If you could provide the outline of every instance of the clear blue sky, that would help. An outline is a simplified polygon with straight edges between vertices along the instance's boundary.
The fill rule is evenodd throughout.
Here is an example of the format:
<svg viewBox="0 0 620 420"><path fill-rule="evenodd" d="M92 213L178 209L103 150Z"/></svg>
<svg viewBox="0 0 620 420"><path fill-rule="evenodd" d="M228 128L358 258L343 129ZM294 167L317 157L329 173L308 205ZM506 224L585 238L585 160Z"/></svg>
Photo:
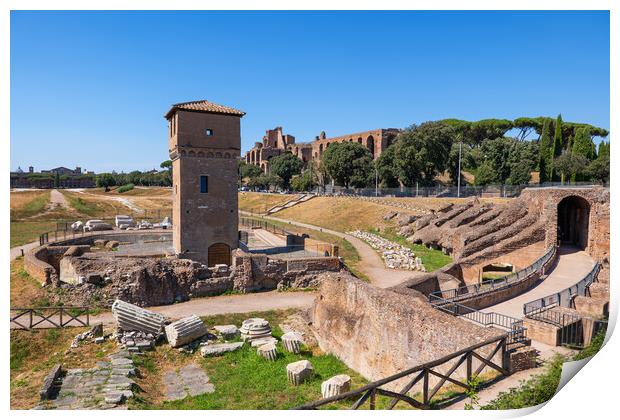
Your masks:
<svg viewBox="0 0 620 420"><path fill-rule="evenodd" d="M244 151L260 140L266 129L281 126L299 142L313 139L322 129L331 136L377 128L400 127L429 120L447 118L476 119L563 114L563 120L585 122L609 129L610 108L609 12L121 12L56 12L13 12L11 19L11 169L33 165L37 170L60 166L78 166L97 171L151 169L167 158L166 122L162 116L174 102L205 99L244 110L247 114L242 120L242 147Z"/></svg>

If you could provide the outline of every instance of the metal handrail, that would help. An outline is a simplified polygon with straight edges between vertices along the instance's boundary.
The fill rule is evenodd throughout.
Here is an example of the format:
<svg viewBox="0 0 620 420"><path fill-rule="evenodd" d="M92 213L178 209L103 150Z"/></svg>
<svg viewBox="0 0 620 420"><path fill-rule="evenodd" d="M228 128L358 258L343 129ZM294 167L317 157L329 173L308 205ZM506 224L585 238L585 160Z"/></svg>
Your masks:
<svg viewBox="0 0 620 420"><path fill-rule="evenodd" d="M428 298L430 302L445 300L450 301L465 300L474 297L506 288L519 283L527 278L533 273L539 270L555 257L557 250L557 246L551 246L545 253L545 254L528 267L511 274L490 281L443 291L436 291L429 294Z"/></svg>
<svg viewBox="0 0 620 420"><path fill-rule="evenodd" d="M571 307L574 297L579 296L585 296L588 287L597 280L601 267L600 263L596 262L590 271L581 280L570 287L544 297L526 303L523 307L523 312L525 316L532 318L536 315L556 306L565 307Z"/></svg>

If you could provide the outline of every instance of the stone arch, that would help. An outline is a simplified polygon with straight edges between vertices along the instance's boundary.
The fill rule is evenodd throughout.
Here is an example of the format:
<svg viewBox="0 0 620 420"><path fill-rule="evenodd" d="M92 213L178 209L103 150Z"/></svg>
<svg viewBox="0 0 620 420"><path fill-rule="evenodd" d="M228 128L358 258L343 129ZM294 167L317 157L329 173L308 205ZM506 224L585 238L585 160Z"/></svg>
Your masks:
<svg viewBox="0 0 620 420"><path fill-rule="evenodd" d="M225 152L224 155L225 158L230 158L231 156L229 152Z"/></svg>
<svg viewBox="0 0 620 420"><path fill-rule="evenodd" d="M188 154L189 157L194 157L196 156L196 152L192 150L190 150Z"/></svg>
<svg viewBox="0 0 620 420"><path fill-rule="evenodd" d="M197 153L197 157L204 157L204 152L200 151Z"/></svg>
<svg viewBox="0 0 620 420"><path fill-rule="evenodd" d="M359 137L357 140L358 143L361 144L363 143L363 141L362 137Z"/></svg>
<svg viewBox="0 0 620 420"><path fill-rule="evenodd" d="M214 156L215 155L211 152L207 152L206 157L209 158L213 158Z"/></svg>
<svg viewBox="0 0 620 420"><path fill-rule="evenodd" d="M319 147L319 155L322 155L323 151L323 144L320 144Z"/></svg>
<svg viewBox="0 0 620 420"><path fill-rule="evenodd" d="M181 150L180 153L180 155L184 156L188 153L184 150Z"/></svg>
<svg viewBox="0 0 620 420"><path fill-rule="evenodd" d="M216 152L215 155L216 158L220 158L222 157L222 153L220 152Z"/></svg>
<svg viewBox="0 0 620 420"><path fill-rule="evenodd" d="M580 248L586 250L588 246L589 224L590 212L590 203L582 197L575 195L571 195L562 199L557 206L557 216L558 242L562 245L572 245Z"/></svg>
<svg viewBox="0 0 620 420"><path fill-rule="evenodd" d="M374 137L371 135L369 135L366 142L366 146L370 151L373 158L374 160L375 154L375 147Z"/></svg>
<svg viewBox="0 0 620 420"><path fill-rule="evenodd" d="M211 267L215 266L217 264L222 264L231 265L231 247L224 243L215 243L208 247L208 266Z"/></svg>

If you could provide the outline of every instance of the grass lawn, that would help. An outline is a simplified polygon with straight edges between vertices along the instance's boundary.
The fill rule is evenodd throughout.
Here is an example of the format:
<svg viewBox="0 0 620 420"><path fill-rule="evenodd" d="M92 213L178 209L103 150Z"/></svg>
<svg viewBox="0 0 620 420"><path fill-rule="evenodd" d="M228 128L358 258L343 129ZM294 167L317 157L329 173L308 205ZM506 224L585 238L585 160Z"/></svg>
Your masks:
<svg viewBox="0 0 620 420"><path fill-rule="evenodd" d="M394 225L394 221L384 221L383 216L396 208L376 203L357 199L339 197L316 197L308 201L278 212L273 215L282 218L310 224L342 232L359 229L366 230L379 227L383 228Z"/></svg>
<svg viewBox="0 0 620 420"><path fill-rule="evenodd" d="M298 195L284 194L258 193L254 192L238 192L238 206L240 210L249 211L256 213L265 213L270 208L276 205L283 204L299 196Z"/></svg>
<svg viewBox="0 0 620 420"><path fill-rule="evenodd" d="M10 195L11 220L16 220L34 216L44 211L50 202L50 190L37 191L29 191L11 192Z"/></svg>
<svg viewBox="0 0 620 420"><path fill-rule="evenodd" d="M51 220L44 220L40 221L10 221L10 246L11 248L29 243L34 241L38 241L39 235L45 232L56 230L56 222Z"/></svg>
<svg viewBox="0 0 620 420"><path fill-rule="evenodd" d="M396 228L388 228L380 232L376 230L369 230L373 233L381 236L391 241L399 244L411 249L416 255L421 258L427 272L432 272L452 262L452 258L448 255L445 255L442 251L428 248L421 244L414 244L407 241L405 237L399 236L396 232Z"/></svg>
<svg viewBox="0 0 620 420"><path fill-rule="evenodd" d="M278 343L279 358L274 362L264 360L256 354L256 349L246 344L242 349L219 356L204 358L197 352L191 355L182 354L166 346L159 346L156 351L147 353L136 360L140 369L145 372L139 384L146 392L140 394L129 408L180 409L287 409L321 398L320 386L323 381L337 374L348 374L352 379L352 390L367 383L362 376L351 370L334 356L323 354L318 348L304 349L302 354L296 355L285 352ZM164 402L162 377L165 370L172 367L177 368L194 361L203 367L215 387L215 392L172 402ZM261 317L269 320L275 337L281 338L282 332L278 325L295 310L272 311L212 316L203 318L208 327L224 324L234 324L239 326L243 320L252 317ZM302 359L310 360L316 373L311 380L298 387L289 385L286 374L286 365ZM340 405L341 409L350 406L353 402L346 402Z"/></svg>
<svg viewBox="0 0 620 420"><path fill-rule="evenodd" d="M84 327L80 328L71 327L60 329L43 329L30 331L22 330L11 330L10 335L10 403L11 409L29 409L35 406L39 401L39 390L45 377L56 363L60 363L67 368L93 368L97 360L104 360L106 355L116 351L116 344L108 340L103 344L84 343L67 354L64 353L70 346L71 342L76 335L88 329Z"/></svg>
<svg viewBox="0 0 620 420"><path fill-rule="evenodd" d="M46 294L39 281L28 274L24 269L23 258L20 257L10 262L10 303L11 307L22 307L45 306L49 306L50 301L46 298Z"/></svg>

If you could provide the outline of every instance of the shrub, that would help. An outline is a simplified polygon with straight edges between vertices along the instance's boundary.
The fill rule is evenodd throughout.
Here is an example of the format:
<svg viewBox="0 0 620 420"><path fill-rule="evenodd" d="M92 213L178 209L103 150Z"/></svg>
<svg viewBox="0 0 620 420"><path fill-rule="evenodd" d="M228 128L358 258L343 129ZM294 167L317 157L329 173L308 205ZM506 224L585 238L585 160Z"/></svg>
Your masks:
<svg viewBox="0 0 620 420"><path fill-rule="evenodd" d="M131 184L126 184L118 188L117 191L119 193L123 193L134 189L134 184L130 183Z"/></svg>

